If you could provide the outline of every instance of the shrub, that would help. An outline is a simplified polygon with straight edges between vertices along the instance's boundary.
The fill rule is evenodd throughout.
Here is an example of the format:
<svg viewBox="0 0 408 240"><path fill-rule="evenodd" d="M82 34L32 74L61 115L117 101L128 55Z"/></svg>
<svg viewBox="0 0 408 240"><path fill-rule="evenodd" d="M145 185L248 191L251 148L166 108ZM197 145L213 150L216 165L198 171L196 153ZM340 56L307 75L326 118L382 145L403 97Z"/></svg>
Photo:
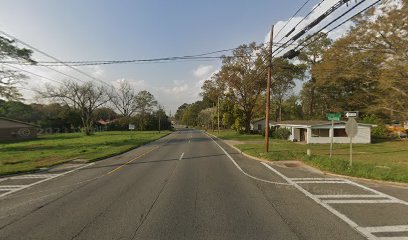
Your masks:
<svg viewBox="0 0 408 240"><path fill-rule="evenodd" d="M273 131L271 135L273 137L271 138L278 139L287 140L291 134L291 131L289 129L285 128L277 128L277 129Z"/></svg>
<svg viewBox="0 0 408 240"><path fill-rule="evenodd" d="M378 126L372 128L371 133L372 137L375 138L387 138L389 134L387 133L389 133L383 121L375 115L371 114L372 115L367 115L363 117L362 122L365 123L370 124L374 124Z"/></svg>

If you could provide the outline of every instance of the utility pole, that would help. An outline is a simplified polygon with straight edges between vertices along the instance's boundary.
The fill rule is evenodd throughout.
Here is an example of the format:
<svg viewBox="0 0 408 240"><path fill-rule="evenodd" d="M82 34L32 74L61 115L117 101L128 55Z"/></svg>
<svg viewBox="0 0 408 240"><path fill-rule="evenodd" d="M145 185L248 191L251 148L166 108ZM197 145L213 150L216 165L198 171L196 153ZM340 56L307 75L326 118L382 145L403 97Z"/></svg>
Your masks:
<svg viewBox="0 0 408 240"><path fill-rule="evenodd" d="M218 114L217 112L218 117L217 115L218 127L218 135L220 131L220 108L219 103L220 105L219 101L219 97L218 95L217 106L217 110Z"/></svg>
<svg viewBox="0 0 408 240"><path fill-rule="evenodd" d="M267 88L266 111L265 122L265 151L269 153L269 119L270 103L270 99L271 91L270 93L271 83L272 61L272 53L273 39L274 29L274 25L272 25L271 29L269 45L268 67L268 71Z"/></svg>

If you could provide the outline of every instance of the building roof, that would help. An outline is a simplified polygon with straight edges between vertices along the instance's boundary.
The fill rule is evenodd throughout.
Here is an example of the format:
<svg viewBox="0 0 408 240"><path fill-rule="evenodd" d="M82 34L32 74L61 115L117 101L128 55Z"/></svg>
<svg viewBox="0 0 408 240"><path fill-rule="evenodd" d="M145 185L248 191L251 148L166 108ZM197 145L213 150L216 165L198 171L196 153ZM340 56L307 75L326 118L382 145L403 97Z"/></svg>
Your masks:
<svg viewBox="0 0 408 240"><path fill-rule="evenodd" d="M12 119L1 117L0 116L0 120L7 121L11 123L14 123L19 125L23 125L29 127L37 127L39 126L29 123L25 122ZM8 128L10 127L6 126L0 125L0 128Z"/></svg>

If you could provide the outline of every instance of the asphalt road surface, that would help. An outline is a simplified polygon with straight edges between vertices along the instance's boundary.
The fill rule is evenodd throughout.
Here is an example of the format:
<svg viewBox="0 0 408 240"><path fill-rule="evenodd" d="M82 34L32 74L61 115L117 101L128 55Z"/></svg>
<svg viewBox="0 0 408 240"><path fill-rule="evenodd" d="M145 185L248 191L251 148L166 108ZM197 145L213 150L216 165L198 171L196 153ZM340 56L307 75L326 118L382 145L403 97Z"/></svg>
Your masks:
<svg viewBox="0 0 408 240"><path fill-rule="evenodd" d="M229 239L408 239L408 189L363 184L327 176L302 166L292 165L273 165L249 159L219 140L214 140L201 131L188 129L175 132L160 140L127 153L91 164L74 166L68 170L60 169L40 174L25 175L0 179L0 240L60 239Z"/></svg>

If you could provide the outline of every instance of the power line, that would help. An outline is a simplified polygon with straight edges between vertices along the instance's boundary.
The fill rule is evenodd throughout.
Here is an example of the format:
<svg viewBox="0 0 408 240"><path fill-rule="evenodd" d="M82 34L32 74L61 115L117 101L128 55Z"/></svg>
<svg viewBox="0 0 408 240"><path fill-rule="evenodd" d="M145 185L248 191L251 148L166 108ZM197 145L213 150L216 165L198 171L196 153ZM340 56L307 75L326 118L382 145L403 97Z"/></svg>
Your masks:
<svg viewBox="0 0 408 240"><path fill-rule="evenodd" d="M22 71L30 74L41 78L46 79L50 81L62 84L62 83L56 80L40 75L24 69L14 66L8 64L2 63L2 65L16 69L20 71Z"/></svg>
<svg viewBox="0 0 408 240"><path fill-rule="evenodd" d="M282 50L278 50L283 48L281 47L285 47L286 49L286 44L290 42L292 43L294 42L309 31L309 30L313 28L331 14L337 10L342 6L345 4L349 4L347 3L351 1L349 0L340 0L322 14L310 23L297 33L291 38L287 41L281 46L273 52L275 54L277 51L282 52ZM362 0L364 1L366 0Z"/></svg>
<svg viewBox="0 0 408 240"><path fill-rule="evenodd" d="M315 9L316 9L326 0L324 0L320 1L314 8L313 6L312 10L305 16L284 36L278 41L277 42L278 44L282 42L281 41L286 37L289 37L291 33L292 34L295 31L296 27L300 25L303 21L313 13ZM280 48L282 47L278 47L277 51ZM286 45L286 43L285 43L281 45Z"/></svg>
<svg viewBox="0 0 408 240"><path fill-rule="evenodd" d="M0 33L22 44L52 59L55 61L62 63L63 65L68 67L88 77L98 81L106 85L111 86L111 85L88 74L76 68L64 63L60 60L41 50L13 36L1 30L0 29Z"/></svg>
<svg viewBox="0 0 408 240"><path fill-rule="evenodd" d="M333 20L320 29L310 36L309 36L305 39L304 39L299 43L297 45L294 49L290 50L284 54L288 58L292 58L299 53L299 51L303 49L307 46L321 38L322 37L319 37L308 43L301 48L301 49L297 50L302 44L308 41L321 32L327 27L331 25L350 12L354 9L361 4L367 0L363 0ZM328 31L325 33L327 34L341 26L354 17L372 7L381 1L382 0L377 0L377 1L360 11L345 20L339 24ZM278 54L287 48L285 48L277 53L275 54Z"/></svg>
<svg viewBox="0 0 408 240"><path fill-rule="evenodd" d="M277 32L276 36L278 36L280 32L284 29L293 18L302 10L305 6L306 5L310 2L310 0L306 0L308 1L305 1L301 7L294 13L288 21L286 21L285 25ZM281 38L281 39L282 40L284 37ZM278 43L280 42L279 40Z"/></svg>
<svg viewBox="0 0 408 240"><path fill-rule="evenodd" d="M333 31L338 28L344 24L349 21L356 16L364 12L377 4L383 0L377 0L377 1L368 6L350 17L346 19L342 22L329 30L325 33L327 34ZM311 44L321 38L322 37L319 37L310 42L305 45L303 45L301 49L297 50L299 51L303 50L303 49ZM297 49L302 44L310 39L318 33L316 33L307 39L306 39L299 44L298 45L295 49ZM367 48L366 48L360 48L360 50L371 50ZM327 24L326 26L319 30L320 33L324 28L328 26ZM378 49L370 49L372 50L376 50ZM334 20L337 21L338 19Z"/></svg>
<svg viewBox="0 0 408 240"><path fill-rule="evenodd" d="M37 61L38 64L32 66L62 66L63 64L67 64L71 66L78 66L101 65L113 64L132 63L161 63L164 61L171 61L175 62L178 60L184 60L181 62L188 61L205 60L209 60L216 59L214 60L222 59L225 57L237 57L235 58L243 57L247 56L227 56L223 55L219 56L205 56L226 51L236 50L243 47L238 47L229 49L221 50L205 53L194 55L167 57L158 58L144 59L119 60L99 60L77 61L59 61L61 62L53 61ZM20 62L16 61L0 61L2 63L14 64L16 63L21 64ZM260 46L264 45L269 43L261 43ZM281 45L280 43L276 43L273 45ZM27 65L32 65L30 64L24 64Z"/></svg>

